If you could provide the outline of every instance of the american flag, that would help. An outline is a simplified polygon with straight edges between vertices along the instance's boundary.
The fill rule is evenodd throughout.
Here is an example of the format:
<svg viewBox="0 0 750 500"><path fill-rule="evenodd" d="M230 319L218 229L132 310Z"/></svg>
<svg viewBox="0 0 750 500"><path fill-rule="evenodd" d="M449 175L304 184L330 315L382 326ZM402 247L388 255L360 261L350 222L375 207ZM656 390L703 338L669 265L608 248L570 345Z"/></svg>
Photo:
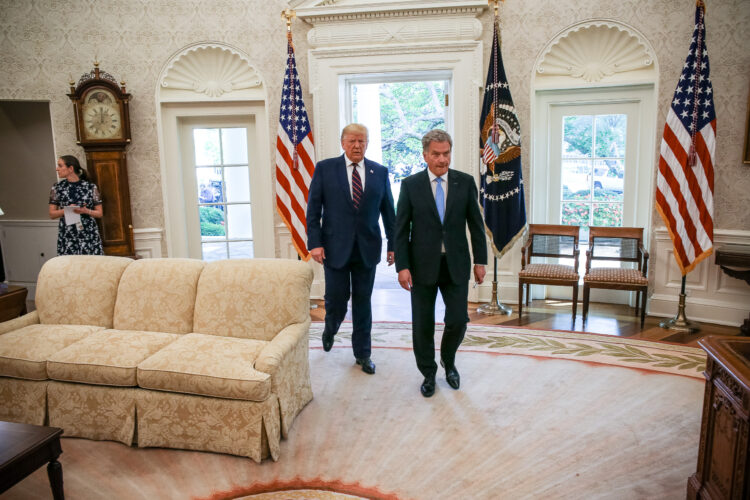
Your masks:
<svg viewBox="0 0 750 500"><path fill-rule="evenodd" d="M674 245L674 254L683 275L687 274L702 260L713 252L713 202L714 180L713 164L715 156L716 132L716 119L711 82L709 76L709 61L705 43L704 4L699 0L696 10L693 38L667 117L660 150L659 172L657 176L656 207L666 224Z"/></svg>
<svg viewBox="0 0 750 500"><path fill-rule="evenodd" d="M276 144L276 191L277 211L291 232L292 241L301 259L305 261L311 259L306 247L306 210L310 183L313 175L315 162L314 144L310 125L302 97L302 91L297 71L291 33L288 33L287 62L281 99L280 112Z"/></svg>

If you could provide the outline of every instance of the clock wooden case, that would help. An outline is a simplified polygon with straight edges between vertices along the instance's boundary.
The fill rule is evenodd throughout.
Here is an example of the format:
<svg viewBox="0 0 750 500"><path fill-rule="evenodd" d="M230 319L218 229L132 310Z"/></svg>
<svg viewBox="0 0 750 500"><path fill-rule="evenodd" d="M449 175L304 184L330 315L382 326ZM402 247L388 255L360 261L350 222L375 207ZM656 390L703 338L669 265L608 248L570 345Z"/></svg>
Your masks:
<svg viewBox="0 0 750 500"><path fill-rule="evenodd" d="M134 257L135 253L131 209L129 194L126 147L131 143L129 108L130 94L126 92L125 82L118 84L114 77L108 73L99 69L97 62L94 69L80 78L76 85L71 80L69 98L73 101L77 139L77 143L85 150L87 169L91 181L97 185L102 195L104 216L98 221L105 254L110 255Z"/></svg>

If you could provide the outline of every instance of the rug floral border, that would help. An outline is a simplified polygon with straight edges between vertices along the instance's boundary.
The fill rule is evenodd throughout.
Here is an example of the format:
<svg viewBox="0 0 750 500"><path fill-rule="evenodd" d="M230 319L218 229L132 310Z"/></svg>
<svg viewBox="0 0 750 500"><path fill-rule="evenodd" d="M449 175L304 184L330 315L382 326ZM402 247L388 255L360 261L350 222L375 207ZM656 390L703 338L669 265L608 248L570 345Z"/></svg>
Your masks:
<svg viewBox="0 0 750 500"><path fill-rule="evenodd" d="M706 361L706 354L702 349L688 346L645 340L638 340L594 334L543 330L515 327L469 325L460 351L526 355L576 360L686 376L702 379ZM373 322L372 339L373 347L411 348L411 324L407 323ZM335 338L337 345L350 345L352 323L344 322ZM319 347L323 323L313 323L310 330L311 347ZM438 324L436 328L436 345L442 333L442 325Z"/></svg>

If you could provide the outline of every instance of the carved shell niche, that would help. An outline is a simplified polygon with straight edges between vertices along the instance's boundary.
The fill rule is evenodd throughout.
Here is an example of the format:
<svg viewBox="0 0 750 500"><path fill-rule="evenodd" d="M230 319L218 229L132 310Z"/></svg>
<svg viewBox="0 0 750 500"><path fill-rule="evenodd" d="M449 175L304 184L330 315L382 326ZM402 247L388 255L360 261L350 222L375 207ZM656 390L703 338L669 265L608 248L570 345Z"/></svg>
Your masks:
<svg viewBox="0 0 750 500"><path fill-rule="evenodd" d="M228 48L217 46L201 46L188 49L173 61L161 82L162 87L170 89L188 90L216 98L233 91L255 87L262 85L262 81L253 67L242 57Z"/></svg>
<svg viewBox="0 0 750 500"><path fill-rule="evenodd" d="M599 82L605 77L613 74L643 69L653 65L654 57L650 50L638 36L622 27L609 24L578 26L557 37L555 41L549 45L538 66L537 71L540 75L549 76L553 75L580 78L588 82Z"/></svg>

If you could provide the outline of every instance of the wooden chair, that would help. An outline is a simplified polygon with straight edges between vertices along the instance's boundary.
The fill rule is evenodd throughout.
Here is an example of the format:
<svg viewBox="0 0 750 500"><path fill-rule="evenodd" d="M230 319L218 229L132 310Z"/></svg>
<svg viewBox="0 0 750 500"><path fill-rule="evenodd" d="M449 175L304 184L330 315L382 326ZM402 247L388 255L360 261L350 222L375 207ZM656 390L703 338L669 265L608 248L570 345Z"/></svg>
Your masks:
<svg viewBox="0 0 750 500"><path fill-rule="evenodd" d="M643 245L643 229L631 227L590 227L589 240L589 247L587 251L586 272L584 278L583 309L583 321L587 315L591 288L637 291L635 313L637 317L640 307L641 323L641 330L644 325L648 285L647 270L649 255ZM637 269L628 269L619 267L611 268L592 268L591 263L595 260L606 261L637 262Z"/></svg>
<svg viewBox="0 0 750 500"><path fill-rule="evenodd" d="M578 240L579 226L536 224L530 224L526 243L521 250L521 270L519 274L519 318L522 314L523 302L523 288L526 284L526 301L528 306L531 284L537 284L573 287L573 296L572 313L575 320L577 306L579 277L577 273L579 258ZM531 263L531 257L543 257L574 258L574 266L540 263L542 264Z"/></svg>

